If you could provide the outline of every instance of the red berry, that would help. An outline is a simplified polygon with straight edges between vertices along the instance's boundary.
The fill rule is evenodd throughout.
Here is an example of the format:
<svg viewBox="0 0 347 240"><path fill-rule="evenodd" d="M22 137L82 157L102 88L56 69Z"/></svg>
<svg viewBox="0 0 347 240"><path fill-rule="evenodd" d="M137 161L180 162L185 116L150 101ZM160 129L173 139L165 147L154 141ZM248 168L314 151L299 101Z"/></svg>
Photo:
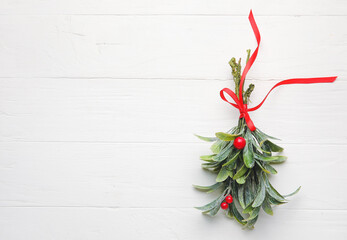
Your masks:
<svg viewBox="0 0 347 240"><path fill-rule="evenodd" d="M233 202L233 197L230 195L228 195L228 197L227 195L225 199L226 203L228 203L229 204Z"/></svg>
<svg viewBox="0 0 347 240"><path fill-rule="evenodd" d="M221 204L221 208L225 210L226 209L228 208L228 204L226 202L222 202Z"/></svg>
<svg viewBox="0 0 347 240"><path fill-rule="evenodd" d="M246 144L246 140L242 137L238 137L236 138L235 138L233 143L235 147L235 148L239 149L243 149L244 148Z"/></svg>

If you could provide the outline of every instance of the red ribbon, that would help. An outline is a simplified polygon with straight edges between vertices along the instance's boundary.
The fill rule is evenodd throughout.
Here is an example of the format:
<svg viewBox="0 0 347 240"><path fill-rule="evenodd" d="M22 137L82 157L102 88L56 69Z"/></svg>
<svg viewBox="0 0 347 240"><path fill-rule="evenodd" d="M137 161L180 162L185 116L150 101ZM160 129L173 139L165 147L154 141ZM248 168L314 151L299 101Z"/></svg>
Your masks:
<svg viewBox="0 0 347 240"><path fill-rule="evenodd" d="M249 20L256 38L257 42L257 47L249 59L243 71L241 78L239 92L239 97L229 88L225 88L220 91L220 95L222 99L230 104L236 108L240 111L240 118L245 118L246 123L251 131L257 130L253 123L248 113L248 112L256 110L260 108L267 98L271 91L277 87L282 85L297 84L301 84L324 83L330 83L336 80L337 76L329 77L307 78L299 78L283 80L272 87L260 104L252 108L248 109L247 104L244 104L243 99L243 87L246 76L249 70L253 64L257 56L261 38L258 28L253 16L252 9L249 15ZM228 94L234 101L235 103L230 102L225 98L224 93Z"/></svg>

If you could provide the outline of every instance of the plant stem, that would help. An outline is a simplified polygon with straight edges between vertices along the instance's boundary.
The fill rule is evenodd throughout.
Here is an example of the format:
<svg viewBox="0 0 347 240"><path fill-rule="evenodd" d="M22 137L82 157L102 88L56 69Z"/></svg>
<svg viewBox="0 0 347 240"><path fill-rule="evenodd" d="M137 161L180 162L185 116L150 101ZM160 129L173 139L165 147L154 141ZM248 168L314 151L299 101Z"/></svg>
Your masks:
<svg viewBox="0 0 347 240"><path fill-rule="evenodd" d="M255 86L254 84L250 84L248 88L244 93L244 103L247 104L250 102L250 96L252 92L253 91Z"/></svg>
<svg viewBox="0 0 347 240"><path fill-rule="evenodd" d="M235 58L233 58L229 61L229 65L230 65L232 69L232 73L233 79L235 83L235 94L239 97L240 86L241 78L241 58L240 58L237 63ZM244 87L243 85L242 88L242 96L246 105L249 101L249 99L250 95L254 88L254 86L252 83L245 92L243 91ZM249 48L247 51L247 55L246 64L248 63L250 56L251 51Z"/></svg>
<svg viewBox="0 0 347 240"><path fill-rule="evenodd" d="M250 57L251 49L247 49L247 54L246 65L248 62Z"/></svg>

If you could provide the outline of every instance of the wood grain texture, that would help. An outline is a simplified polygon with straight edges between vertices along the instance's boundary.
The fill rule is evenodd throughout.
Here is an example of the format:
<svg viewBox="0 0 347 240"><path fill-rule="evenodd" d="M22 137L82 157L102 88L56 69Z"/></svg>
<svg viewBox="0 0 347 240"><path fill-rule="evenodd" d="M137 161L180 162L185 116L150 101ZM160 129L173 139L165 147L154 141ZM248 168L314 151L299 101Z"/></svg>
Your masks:
<svg viewBox="0 0 347 240"><path fill-rule="evenodd" d="M67 141L90 142L144 142L148 143L153 142L163 143L172 142L200 142L192 133L209 136L218 131L226 131L237 124L238 114L237 110L221 100L219 93L220 89L233 86L232 81L204 80L191 81L187 80L99 79L34 79L0 79L0 127L0 141ZM300 85L280 87L272 94L262 108L257 111L250 113L257 127L268 133L281 139L286 143L311 143L347 144L347 130L342 127L347 118L346 103L347 82L339 79L335 84ZM274 85L277 81L248 81L256 84L252 99L252 104L259 103L269 89Z"/></svg>
<svg viewBox="0 0 347 240"><path fill-rule="evenodd" d="M347 93L347 3L342 0L273 1L199 0L131 0L127 1L111 0L1 0L0 5L0 240L31 240L186 239L316 239L345 239L347 232L346 149ZM274 91L260 110L250 113L255 125L265 132L282 139L288 162L275 166L279 173L271 178L273 185L282 193L289 193L301 185L302 189L289 203L274 209L274 217L262 213L254 231L243 231L237 223L224 217L221 211L214 219L204 216L192 208L206 203L216 197L192 189L192 184L208 185L214 182L216 176L200 168L199 156L209 153L209 144L194 138L193 133L210 136L215 132L227 130L236 124L238 112L219 98L219 90L225 87L233 88L228 60L232 57L245 57L246 49L255 49L255 40L246 15L252 7L263 38L258 58L247 77L247 83L256 83L251 105L258 103L276 82L288 78L339 75L335 84L285 86Z"/></svg>
<svg viewBox="0 0 347 240"><path fill-rule="evenodd" d="M0 63L2 67L0 77L31 77L118 78L197 79L230 79L230 68L227 64L231 57L246 57L246 49L255 49L255 39L246 16L107 16L63 16L55 15L41 16L34 15L14 16L2 15L0 19ZM258 59L248 75L248 79L265 80L274 79L279 80L296 77L327 76L338 73L341 80L345 80L347 76L345 68L347 61L345 57L347 53L346 46L347 29L341 24L347 22L347 16L313 17L273 17L257 16L256 19L262 35L262 41Z"/></svg>
<svg viewBox="0 0 347 240"><path fill-rule="evenodd" d="M193 209L140 209L87 208L0 208L0 223L3 227L0 232L0 237L9 240L44 239L83 239L88 240L101 239L105 240L122 239L177 239L198 239L209 240L212 235L214 239L224 239L228 236L242 240L257 239L263 240L272 239L280 239L289 240L298 238L303 239L314 237L318 239L341 239L345 232L347 214L346 211L302 211L281 209L273 216L262 214L257 227L254 231L244 231L233 221L223 216L212 218L199 214Z"/></svg>
<svg viewBox="0 0 347 240"><path fill-rule="evenodd" d="M215 175L200 168L199 156L208 154L209 144L205 143L196 144L180 143L165 144L95 143L67 143L2 143L0 150L2 166L0 170L0 206L76 206L96 206L100 207L139 208L163 207L168 208L190 208L204 204L216 197L216 195L203 193L193 189L192 184L205 185L211 185L215 180ZM288 157L288 162L275 166L279 173L270 179L278 190L284 194L289 194L302 184L302 191L287 204L280 208L311 210L347 210L345 196L342 192L347 179L345 172L347 164L343 156L345 145L333 146L285 144L285 153ZM335 200L323 197L321 192Z"/></svg>
<svg viewBox="0 0 347 240"><path fill-rule="evenodd" d="M304 15L347 15L347 8L344 0L309 0L303 1L297 0L287 1L281 0L277 1L273 0L250 0L240 1L220 0L216 1L212 0L188 0L178 0L174 1L166 0L131 0L125 1L103 0L51 0L47 1L33 0L28 1L26 0L2 0L0 11L1 14L41 14L96 14L103 15L107 14L130 15L163 15L171 14L175 15L179 14L192 15L240 15L247 16L249 9L253 8L259 16L263 15L270 16L293 15L297 16Z"/></svg>

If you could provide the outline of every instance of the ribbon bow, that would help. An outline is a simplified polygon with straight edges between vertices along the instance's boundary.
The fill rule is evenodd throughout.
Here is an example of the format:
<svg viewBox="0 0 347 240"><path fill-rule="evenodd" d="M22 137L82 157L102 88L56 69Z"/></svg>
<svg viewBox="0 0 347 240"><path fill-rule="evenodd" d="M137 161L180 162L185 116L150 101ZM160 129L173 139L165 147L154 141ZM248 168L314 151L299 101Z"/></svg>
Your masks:
<svg viewBox="0 0 347 240"><path fill-rule="evenodd" d="M324 83L330 83L336 80L337 76L329 77L307 78L299 78L283 80L272 87L260 104L254 107L250 108L243 102L243 87L246 75L253 64L257 56L261 38L258 28L253 16L252 9L249 14L249 20L256 38L257 42L257 47L249 59L243 71L241 76L239 92L239 97L229 88L225 88L220 91L220 95L223 100L227 102L240 111L240 118L245 118L246 123L251 131L257 130L248 113L248 112L257 110L261 107L272 90L279 86L283 85L296 84L301 84ZM228 94L234 101L236 103L229 102L225 97L224 93Z"/></svg>

